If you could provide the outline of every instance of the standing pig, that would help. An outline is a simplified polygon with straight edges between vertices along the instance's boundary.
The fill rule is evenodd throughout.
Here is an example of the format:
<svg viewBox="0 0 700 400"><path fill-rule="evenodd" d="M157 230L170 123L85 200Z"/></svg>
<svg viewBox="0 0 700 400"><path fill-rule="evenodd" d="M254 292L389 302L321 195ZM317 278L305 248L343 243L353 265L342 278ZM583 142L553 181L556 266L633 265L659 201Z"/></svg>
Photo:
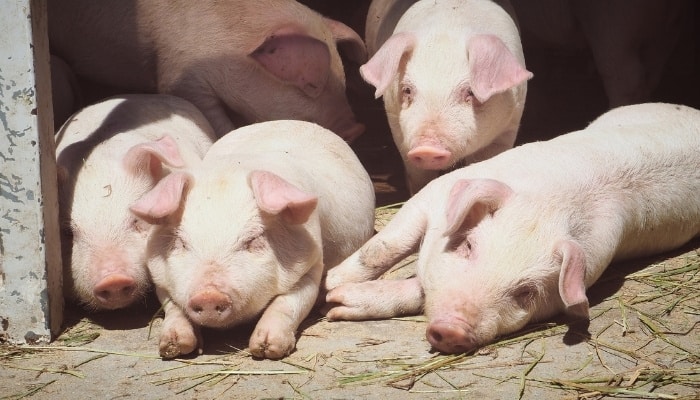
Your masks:
<svg viewBox="0 0 700 400"><path fill-rule="evenodd" d="M511 0L521 24L524 38L532 40L525 50L540 48L575 49L581 52L590 52L601 79L611 108L649 101L662 77L665 66L681 36L683 25L690 21L693 13L692 0L659 1L655 0L639 0L632 2L625 0L542 0L534 2L527 0Z"/></svg>
<svg viewBox="0 0 700 400"><path fill-rule="evenodd" d="M504 8L489 0L424 0L415 2L396 0L375 0L370 7L366 27L367 47L377 51L359 71L366 81L376 87L375 97L383 96L388 120L394 140L404 161L409 191L413 194L444 170L463 162L468 163L483 160L512 147L515 141L525 102L527 80L533 76L525 67L518 29L514 20ZM388 31L394 33L387 38Z"/></svg>
<svg viewBox="0 0 700 400"><path fill-rule="evenodd" d="M185 167L201 159L214 139L213 130L200 112L191 104L181 99L166 95L129 95L112 98L86 108L72 116L57 134L57 153L59 200L64 258L64 286L66 294L91 309L114 309L127 306L143 298L150 285L146 265L146 240L153 229L148 221L130 214L129 207L153 186L171 168Z"/></svg>
<svg viewBox="0 0 700 400"><path fill-rule="evenodd" d="M249 123L286 118L312 121L329 128L349 142L364 132L364 126L356 122L345 95L345 78L342 61L335 45L347 45L348 56L358 63L366 62L366 50L359 35L342 23L325 18L301 4L291 0L265 0L259 1L237 0L202 1L179 0L149 0L121 1L64 0L48 2L49 35L52 52L62 57L80 77L126 90L175 94L194 103L209 120L220 137L234 128L234 119Z"/></svg>
<svg viewBox="0 0 700 400"><path fill-rule="evenodd" d="M544 319L562 311L588 318L589 306L586 291L612 261L651 255L677 248L700 234L700 111L682 106L658 103L622 107L606 113L585 129L542 142L527 144L438 178L407 202L382 231L328 274L327 316L332 319L367 319L424 311L428 318L427 339L435 349L449 353L468 351L493 341L496 337L519 330L530 321ZM402 281L380 280L369 281L418 248L417 277Z"/></svg>
<svg viewBox="0 0 700 400"><path fill-rule="evenodd" d="M324 270L336 265L362 245L373 233L374 211L374 190L369 176L347 144L324 128L308 122L283 120L255 124L235 130L222 138L211 148L201 164L185 173L172 173L132 207L132 211L148 219L165 219L149 247L149 268L165 312L159 347L161 356L170 358L202 348L198 326L226 328L260 317L249 341L250 352L257 357L282 358L295 348L297 328L315 303Z"/></svg>

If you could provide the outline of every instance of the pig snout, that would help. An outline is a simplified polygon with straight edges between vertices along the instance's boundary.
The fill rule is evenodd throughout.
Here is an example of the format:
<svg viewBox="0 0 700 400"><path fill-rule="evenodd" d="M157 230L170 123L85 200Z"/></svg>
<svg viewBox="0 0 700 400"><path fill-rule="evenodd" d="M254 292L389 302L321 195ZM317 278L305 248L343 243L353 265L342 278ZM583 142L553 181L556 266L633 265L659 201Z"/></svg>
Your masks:
<svg viewBox="0 0 700 400"><path fill-rule="evenodd" d="M441 352L451 354L466 352L476 348L479 344L472 328L466 322L457 320L446 319L431 321L426 331L426 338L433 348Z"/></svg>
<svg viewBox="0 0 700 400"><path fill-rule="evenodd" d="M93 288L93 294L101 306L107 309L115 309L127 306L133 302L137 296L137 283L133 277L123 273L113 273L104 277L95 284Z"/></svg>
<svg viewBox="0 0 700 400"><path fill-rule="evenodd" d="M226 323L233 310L233 304L230 296L214 288L207 288L196 292L191 296L187 304L186 310L189 317L199 325L211 327L223 327Z"/></svg>
<svg viewBox="0 0 700 400"><path fill-rule="evenodd" d="M450 167L452 163L452 153L448 150L438 145L426 144L422 144L412 148L407 154L408 160L414 165L419 168L427 170L441 170Z"/></svg>

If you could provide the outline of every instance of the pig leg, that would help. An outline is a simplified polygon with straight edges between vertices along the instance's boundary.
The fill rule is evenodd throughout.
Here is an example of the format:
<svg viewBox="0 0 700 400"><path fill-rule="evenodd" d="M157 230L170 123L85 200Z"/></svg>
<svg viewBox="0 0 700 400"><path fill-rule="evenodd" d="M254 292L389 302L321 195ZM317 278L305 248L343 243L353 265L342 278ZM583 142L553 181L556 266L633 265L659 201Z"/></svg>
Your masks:
<svg viewBox="0 0 700 400"><path fill-rule="evenodd" d="M330 290L345 283L356 282L362 282L375 279L385 272L398 262L416 251L425 231L427 223L425 213L418 207L419 201L414 201L405 205L385 227L368 241L358 250L337 266L331 268L326 277L325 288Z"/></svg>
<svg viewBox="0 0 700 400"><path fill-rule="evenodd" d="M197 349L199 354L202 354L203 344L199 329L192 324L178 305L173 302L164 290L157 288L156 291L165 313L159 341L159 352L162 357L168 359L174 358L180 355L185 355L190 353Z"/></svg>
<svg viewBox="0 0 700 400"><path fill-rule="evenodd" d="M287 293L275 297L264 311L251 336L249 343L249 350L255 357L274 359L279 359L288 355L294 350L296 342L296 332L300 324L308 315L315 303L318 293L323 269L323 265L319 262L299 281L294 289Z"/></svg>
<svg viewBox="0 0 700 400"><path fill-rule="evenodd" d="M399 316L420 314L423 308L424 298L423 290L417 277L403 280L378 280L356 283L350 283L344 284L330 291L326 297L327 305L322 311L330 320L360 320L389 318Z"/></svg>

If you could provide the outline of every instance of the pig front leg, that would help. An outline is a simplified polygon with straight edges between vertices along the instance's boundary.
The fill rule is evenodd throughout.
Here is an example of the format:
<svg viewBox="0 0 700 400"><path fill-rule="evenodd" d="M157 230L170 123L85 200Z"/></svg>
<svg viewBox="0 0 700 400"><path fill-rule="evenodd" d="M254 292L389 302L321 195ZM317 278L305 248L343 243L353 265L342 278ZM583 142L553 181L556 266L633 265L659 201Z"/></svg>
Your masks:
<svg viewBox="0 0 700 400"><path fill-rule="evenodd" d="M414 277L406 280L379 280L356 283L348 283L335 288L328 293L326 297L327 304L322 311L330 320L363 320L388 318L407 315L414 315L422 313L424 301L424 294L418 278Z"/></svg>
<svg viewBox="0 0 700 400"><path fill-rule="evenodd" d="M405 204L387 225L354 253L338 265L330 269L325 279L325 288L330 290L346 283L362 282L376 279L399 261L415 252L425 232L427 222L425 214L417 205L420 201L415 201Z"/></svg>
<svg viewBox="0 0 700 400"><path fill-rule="evenodd" d="M159 339L159 352L160 356L166 359L170 359L191 353L196 349L200 355L203 349L203 343L199 328L193 325L179 306L172 301L166 291L158 288L156 290L159 299L163 305L165 315Z"/></svg>
<svg viewBox="0 0 700 400"><path fill-rule="evenodd" d="M309 314L317 298L323 269L323 265L319 262L304 276L290 292L276 296L264 311L251 336L249 343L249 352L256 357L274 359L279 359L288 355L294 350L296 343L296 332L300 324Z"/></svg>

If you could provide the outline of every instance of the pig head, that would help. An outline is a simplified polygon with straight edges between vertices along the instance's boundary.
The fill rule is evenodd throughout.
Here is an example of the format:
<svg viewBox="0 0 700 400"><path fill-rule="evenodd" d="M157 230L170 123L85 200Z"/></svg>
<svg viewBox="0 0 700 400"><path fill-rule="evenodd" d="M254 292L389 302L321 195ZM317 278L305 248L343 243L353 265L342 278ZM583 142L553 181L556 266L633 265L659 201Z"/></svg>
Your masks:
<svg viewBox="0 0 700 400"><path fill-rule="evenodd" d="M429 320L426 335L429 342L434 348L447 353L457 353L471 350L493 341L496 337L519 330L529 322L546 318L562 311L588 318L588 300L585 292L611 260L612 254L606 259L587 257L580 241L571 237L568 217L556 207L532 207L537 200L526 194L517 194L502 182L486 179L456 181L447 200L445 229L441 232L426 233L427 248L422 249L418 269L425 296L424 311Z"/></svg>
<svg viewBox="0 0 700 400"><path fill-rule="evenodd" d="M358 64L366 61L366 51L360 36L342 23L325 18L295 1L273 1L253 2L237 0L218 1L202 6L191 2L137 1L125 6L120 0L100 3L81 0L70 0L59 4L49 4L49 27L52 52L62 57L81 78L126 90L175 94L190 101L199 107L212 124L218 136L222 136L234 128L234 123L251 123L268 120L295 119L315 122L333 131L350 142L364 131L364 126L356 121L345 96L345 75L338 47L346 49L347 57Z"/></svg>
<svg viewBox="0 0 700 400"><path fill-rule="evenodd" d="M69 265L64 280L66 291L89 309L113 309L125 307L143 298L150 285L145 266L146 242L152 227L148 222L129 213L128 205L150 189L163 174L161 164L166 163L174 167L182 166L183 162L176 152L177 146L170 137L166 136L159 140L132 144L123 155L123 161L109 153L117 149L108 145L93 149L95 157L86 159L77 171L70 171L60 159L59 178L61 212L63 223L64 258Z"/></svg>
<svg viewBox="0 0 700 400"><path fill-rule="evenodd" d="M151 222L131 214L129 206L147 192L172 169L181 168L200 158L213 139L213 132L202 115L190 103L169 96L149 95L133 95L113 99L91 106L74 115L57 134L57 163L64 271L64 288L67 295L91 310L123 308L144 298L151 285L146 268L146 242L152 230Z"/></svg>
<svg viewBox="0 0 700 400"><path fill-rule="evenodd" d="M441 172L461 164L484 160L513 146L525 103L526 81L533 76L524 66L524 59L515 22L503 8L489 1L425 1L414 3L400 18L393 33L360 70L364 80L376 87L375 97L383 96L388 119L394 140L404 160L409 191L413 194ZM396 7L403 10L406 2L398 2ZM367 20L368 29L378 22Z"/></svg>

